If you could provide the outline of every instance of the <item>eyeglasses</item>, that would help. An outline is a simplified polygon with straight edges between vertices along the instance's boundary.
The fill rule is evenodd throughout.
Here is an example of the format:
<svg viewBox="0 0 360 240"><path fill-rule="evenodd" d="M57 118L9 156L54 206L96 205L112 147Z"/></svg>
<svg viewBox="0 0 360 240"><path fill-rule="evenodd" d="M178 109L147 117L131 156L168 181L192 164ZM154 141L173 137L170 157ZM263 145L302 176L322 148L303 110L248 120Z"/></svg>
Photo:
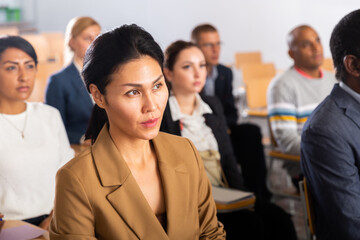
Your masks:
<svg viewBox="0 0 360 240"><path fill-rule="evenodd" d="M200 45L201 47L208 48L220 47L223 43L222 42L219 42L215 43L205 43Z"/></svg>

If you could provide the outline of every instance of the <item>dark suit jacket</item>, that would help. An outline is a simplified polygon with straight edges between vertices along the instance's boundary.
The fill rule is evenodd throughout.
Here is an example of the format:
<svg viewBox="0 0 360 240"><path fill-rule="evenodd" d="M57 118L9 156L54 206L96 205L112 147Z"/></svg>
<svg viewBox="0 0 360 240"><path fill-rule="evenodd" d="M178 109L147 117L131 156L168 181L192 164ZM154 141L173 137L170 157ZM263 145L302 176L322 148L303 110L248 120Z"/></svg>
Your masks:
<svg viewBox="0 0 360 240"><path fill-rule="evenodd" d="M226 120L228 127L232 127L236 125L238 116L236 107L235 106L233 94L232 92L233 90L232 86L233 76L231 69L224 66L224 65L219 64L216 66L218 71L218 76L216 80L215 81L215 94L219 99L221 102L224 112L226 119Z"/></svg>
<svg viewBox="0 0 360 240"><path fill-rule="evenodd" d="M157 157L164 193L167 221L166 233L148 203L131 172L112 140L106 124L101 131L94 144L60 169L57 174L57 181L54 214L50 228L50 238L56 240L92 240L99 239L110 240L114 239L129 240L141 239L148 240L225 239L225 234L222 225L217 223L215 203L211 195L211 185L206 175L202 161L193 144L187 139L160 132L152 141Z"/></svg>
<svg viewBox="0 0 360 240"><path fill-rule="evenodd" d="M308 119L303 131L301 146L301 164L303 172L308 182L309 188L314 198L314 205L316 221L316 234L319 239L360 239L360 126L360 103L347 93L336 83L331 93L314 111Z"/></svg>
<svg viewBox="0 0 360 240"><path fill-rule="evenodd" d="M219 151L221 156L221 164L226 177L229 183L230 187L239 189L243 190L247 190L244 186L242 176L238 169L237 162L234 155L230 138L227 132L227 128L221 104L216 97L206 96L202 96L203 101L209 105L213 112L213 114L206 114L204 115L207 125L211 128L214 135L217 141L219 147ZM173 121L171 115L169 104L166 107L163 118L160 130L169 133L181 136L180 125L179 121Z"/></svg>
<svg viewBox="0 0 360 240"><path fill-rule="evenodd" d="M49 78L46 93L46 103L58 109L60 112L62 118L71 144L78 144L82 136L86 130L93 106L93 103L76 67L73 63L63 69Z"/></svg>

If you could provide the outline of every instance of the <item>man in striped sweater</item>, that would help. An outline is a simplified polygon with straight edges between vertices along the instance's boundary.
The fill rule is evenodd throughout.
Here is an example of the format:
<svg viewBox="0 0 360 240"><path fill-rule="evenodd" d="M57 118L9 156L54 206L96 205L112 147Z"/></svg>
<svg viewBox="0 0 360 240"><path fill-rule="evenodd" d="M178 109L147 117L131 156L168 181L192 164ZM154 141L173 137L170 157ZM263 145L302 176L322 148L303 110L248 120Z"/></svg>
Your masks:
<svg viewBox="0 0 360 240"><path fill-rule="evenodd" d="M271 128L276 141L282 152L295 155L300 155L300 145L302 128L308 117L318 104L330 93L333 86L336 82L335 75L320 68L323 62L323 48L319 37L315 30L309 26L305 25L301 25L293 29L288 35L289 55L293 60L295 64L282 74L274 78L269 85L267 95L268 113ZM294 181L301 173L300 165L296 163L285 162L284 166Z"/></svg>

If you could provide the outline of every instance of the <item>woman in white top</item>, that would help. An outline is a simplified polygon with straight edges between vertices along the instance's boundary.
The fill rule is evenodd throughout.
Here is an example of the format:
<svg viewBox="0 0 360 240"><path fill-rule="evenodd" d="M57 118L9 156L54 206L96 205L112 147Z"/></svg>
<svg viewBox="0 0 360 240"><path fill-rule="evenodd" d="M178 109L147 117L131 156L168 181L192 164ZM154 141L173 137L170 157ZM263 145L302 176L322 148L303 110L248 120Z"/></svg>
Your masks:
<svg viewBox="0 0 360 240"><path fill-rule="evenodd" d="M0 39L0 155L0 210L5 216L4 220L24 220L47 229L50 220L54 197L56 170L73 157L74 153L70 146L59 112L55 108L39 103L26 102L32 91L37 70L37 56L32 46L25 40L17 36L5 36Z"/></svg>

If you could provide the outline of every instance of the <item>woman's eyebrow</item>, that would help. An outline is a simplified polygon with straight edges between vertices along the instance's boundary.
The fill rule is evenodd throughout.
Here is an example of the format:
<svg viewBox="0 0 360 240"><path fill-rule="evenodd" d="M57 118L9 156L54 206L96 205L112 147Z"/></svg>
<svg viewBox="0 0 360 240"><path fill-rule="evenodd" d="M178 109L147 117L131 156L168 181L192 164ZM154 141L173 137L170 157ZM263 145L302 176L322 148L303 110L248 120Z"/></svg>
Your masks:
<svg viewBox="0 0 360 240"><path fill-rule="evenodd" d="M137 87L141 87L142 85L143 84L131 83L127 83L120 86L124 86ZM152 84L154 84L160 80L162 80L160 79L164 76L162 74L160 75L154 80Z"/></svg>

